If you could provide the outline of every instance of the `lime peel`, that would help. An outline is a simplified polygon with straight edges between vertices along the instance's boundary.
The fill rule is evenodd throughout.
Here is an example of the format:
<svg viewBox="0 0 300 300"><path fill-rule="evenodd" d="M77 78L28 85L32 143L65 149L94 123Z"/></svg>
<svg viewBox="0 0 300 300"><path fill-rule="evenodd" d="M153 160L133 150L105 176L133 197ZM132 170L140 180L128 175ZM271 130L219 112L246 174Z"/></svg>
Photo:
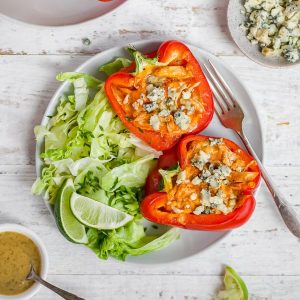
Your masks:
<svg viewBox="0 0 300 300"><path fill-rule="evenodd" d="M85 226L80 223L75 217L72 212L70 206L70 200L71 196L74 191L74 185L72 180L68 179L62 185L57 195L57 196L54 208L54 214L57 225L60 231L63 235L67 239L72 242L82 244L88 244L88 238L86 233Z"/></svg>
<svg viewBox="0 0 300 300"><path fill-rule="evenodd" d="M224 282L225 290L220 291L217 296L215 300L248 300L248 290L245 283L244 282L234 269L229 266L226 266L225 271Z"/></svg>
<svg viewBox="0 0 300 300"><path fill-rule="evenodd" d="M104 230L115 229L123 226L132 220L133 216L126 213L115 208L109 206L100 202L84 196L80 195L73 191L70 202L71 209L76 218L83 224L89 227L99 229L99 230L104 229Z"/></svg>

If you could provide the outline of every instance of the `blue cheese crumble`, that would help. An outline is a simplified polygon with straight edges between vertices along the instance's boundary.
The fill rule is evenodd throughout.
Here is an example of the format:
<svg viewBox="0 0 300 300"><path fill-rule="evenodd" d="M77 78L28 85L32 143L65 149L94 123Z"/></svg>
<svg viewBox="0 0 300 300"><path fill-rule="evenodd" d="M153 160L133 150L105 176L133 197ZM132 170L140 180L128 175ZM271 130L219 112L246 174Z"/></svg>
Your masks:
<svg viewBox="0 0 300 300"><path fill-rule="evenodd" d="M155 131L158 131L160 127L160 121L158 115L154 115L150 117L150 124Z"/></svg>
<svg viewBox="0 0 300 300"><path fill-rule="evenodd" d="M184 112L180 111L176 111L174 114L174 121L177 126L182 130L184 130L188 129L190 123L190 119Z"/></svg>
<svg viewBox="0 0 300 300"><path fill-rule="evenodd" d="M209 163L210 158L210 154L207 153L201 150L200 150L199 154L194 156L192 160L191 159L191 164L197 168L201 171L203 170L204 166L208 161Z"/></svg>
<svg viewBox="0 0 300 300"><path fill-rule="evenodd" d="M164 88L160 87L154 87L154 85L152 89L147 95L147 97L150 101L155 102L159 100L163 101L165 98L165 92Z"/></svg>
<svg viewBox="0 0 300 300"><path fill-rule="evenodd" d="M224 203L221 194L217 194L213 197L208 189L202 189L200 195L201 193L202 202L200 206L196 207L194 211L192 212L196 215L200 215L204 212L206 213L210 213L210 210L215 208L216 209L226 214L232 211L233 211L234 205L227 207Z"/></svg>
<svg viewBox="0 0 300 300"><path fill-rule="evenodd" d="M152 112L158 108L158 105L154 102L152 103L147 103L143 105L145 106L143 106L146 111L150 113L151 112Z"/></svg>
<svg viewBox="0 0 300 300"><path fill-rule="evenodd" d="M245 31L249 40L253 44L258 44L263 55L276 57L283 56L288 62L293 63L299 60L300 52L300 0L246 0L244 4L244 9L242 12L245 16L246 20L240 27Z"/></svg>

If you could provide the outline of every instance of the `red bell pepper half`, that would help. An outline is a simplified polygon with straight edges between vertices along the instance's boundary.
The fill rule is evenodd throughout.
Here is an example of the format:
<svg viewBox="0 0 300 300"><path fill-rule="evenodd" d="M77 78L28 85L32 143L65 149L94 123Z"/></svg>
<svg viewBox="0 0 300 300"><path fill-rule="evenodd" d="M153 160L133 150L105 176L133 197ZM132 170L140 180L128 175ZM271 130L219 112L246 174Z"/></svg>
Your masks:
<svg viewBox="0 0 300 300"><path fill-rule="evenodd" d="M178 146L160 157L157 168L151 173L147 179L146 186L146 196L141 203L140 209L144 217L152 222L194 230L204 230L208 231L217 230L228 230L242 225L249 219L253 212L255 207L255 201L253 194L259 183L260 179L260 171L257 164L250 155L233 142L223 137L222 141L227 148L238 157L237 161L245 166L244 173L240 173L246 176L250 176L251 180L249 181L235 183L234 189L238 189L238 196L237 203L233 211L226 214L222 213L194 214L193 212L183 210L177 213L169 209L167 203L173 200L169 198L174 194L167 192L160 192L159 188L162 178L158 170L161 169L167 169L174 166L176 157L181 170L195 170L192 165L192 158L191 154L196 145L212 139L219 139L205 136L195 136L191 135L184 138L179 142ZM185 191L194 186L190 184L187 184Z"/></svg>
<svg viewBox="0 0 300 300"><path fill-rule="evenodd" d="M198 62L187 46L180 42L172 40L163 43L156 52L144 56L137 51L131 50L136 62L128 67L111 75L105 82L105 88L106 94L113 108L125 126L135 135L157 150L166 150L171 148L178 142L182 135L199 132L208 126L212 118L214 110L211 90Z"/></svg>

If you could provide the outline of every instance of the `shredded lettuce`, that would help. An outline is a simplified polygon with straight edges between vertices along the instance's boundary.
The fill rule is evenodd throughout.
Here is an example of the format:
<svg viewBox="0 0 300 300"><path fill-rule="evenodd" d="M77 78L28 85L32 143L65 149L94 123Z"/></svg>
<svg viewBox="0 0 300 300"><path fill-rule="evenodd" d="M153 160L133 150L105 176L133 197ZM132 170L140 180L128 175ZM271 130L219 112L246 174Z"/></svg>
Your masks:
<svg viewBox="0 0 300 300"><path fill-rule="evenodd" d="M134 187L142 187L144 184L148 174L155 165L155 162L152 155L148 155L134 162L128 164L124 164L114 168L109 172L102 178L102 185L103 189L107 191L111 190L115 190L121 186Z"/></svg>
<svg viewBox="0 0 300 300"><path fill-rule="evenodd" d="M58 80L67 80L70 84L70 90L69 94L61 96L58 107L46 126L38 125L34 130L38 142L43 142L43 151L40 156L43 162L43 168L40 176L32 186L32 192L38 195L43 194L50 204L54 205L59 190L66 179L71 179L77 193L108 205L132 215L134 219L123 227L113 230L98 230L86 227L89 242L87 246L93 250L100 258L105 259L110 255L122 260L128 255L140 255L163 248L178 238L178 232L172 229L161 236L148 236L145 232L139 208L139 203L143 196L143 188L147 176L154 167L161 152L154 150L129 132L114 112L105 94L103 82L89 74L68 72L57 75ZM130 61L124 58L117 58L116 60L103 66L99 69L109 75L128 65Z"/></svg>
<svg viewBox="0 0 300 300"><path fill-rule="evenodd" d="M86 105L87 99L88 101L89 91L87 85L87 84L84 78L79 78L73 81L75 98L75 110L77 111L79 111L83 110Z"/></svg>
<svg viewBox="0 0 300 300"><path fill-rule="evenodd" d="M64 81L69 80L67 81L73 82L77 80L78 79L84 79L86 83L89 88L96 88L102 83L101 80L98 79L91 75L85 73L71 72L66 72L64 73L59 73L56 77L57 80L60 81Z"/></svg>
<svg viewBox="0 0 300 300"><path fill-rule="evenodd" d="M109 76L123 68L129 66L131 62L130 60L125 58L120 57L118 58L117 58L113 61L105 64L100 67L99 70Z"/></svg>
<svg viewBox="0 0 300 300"><path fill-rule="evenodd" d="M130 142L137 147L135 149L137 157L138 156L143 156L148 154L152 154L155 158L158 158L161 154L162 156L162 151L159 151L152 148L147 144L143 141L136 137L135 135L131 134L130 135Z"/></svg>

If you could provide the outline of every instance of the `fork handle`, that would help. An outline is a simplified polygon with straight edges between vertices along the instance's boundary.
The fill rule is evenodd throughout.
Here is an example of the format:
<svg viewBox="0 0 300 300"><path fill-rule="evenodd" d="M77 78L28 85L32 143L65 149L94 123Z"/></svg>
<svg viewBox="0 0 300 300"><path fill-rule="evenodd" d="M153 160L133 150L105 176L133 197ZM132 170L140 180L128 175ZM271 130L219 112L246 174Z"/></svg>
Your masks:
<svg viewBox="0 0 300 300"><path fill-rule="evenodd" d="M288 228L296 237L300 238L300 223L299 218L294 209L290 205L283 195L279 190L275 188L275 185L271 178L258 157L257 156L248 139L244 134L243 130L237 132L237 133L241 139L249 153L252 155L257 162L260 168L262 176L270 192L283 220Z"/></svg>

